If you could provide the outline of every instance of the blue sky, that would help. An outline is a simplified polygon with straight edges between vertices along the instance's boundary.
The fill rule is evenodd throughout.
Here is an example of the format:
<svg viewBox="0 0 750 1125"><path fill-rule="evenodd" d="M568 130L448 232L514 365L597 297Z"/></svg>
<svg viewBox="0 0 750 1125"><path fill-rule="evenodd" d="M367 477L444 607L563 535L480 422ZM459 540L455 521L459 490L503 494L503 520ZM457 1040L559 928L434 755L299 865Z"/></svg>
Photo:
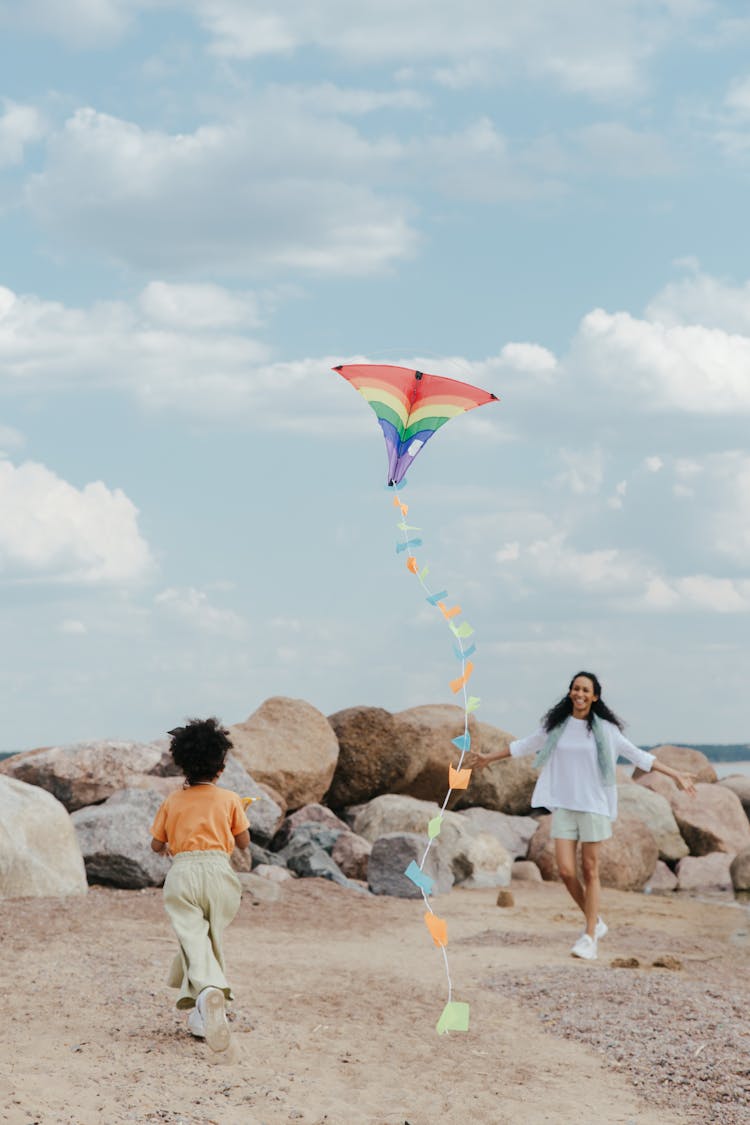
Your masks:
<svg viewBox="0 0 750 1125"><path fill-rule="evenodd" d="M525 2L417 0L270 4L247 0L0 0L0 532L3 751L93 737L156 738L186 715L213 713L236 723L272 694L305 698L325 713L363 702L392 709L451 700L451 637L402 565L379 428L367 405L329 367L348 360L402 363L479 384L502 399L443 428L413 467L405 496L425 542L422 559L475 627L478 650L472 690L482 698L480 717L518 734L529 730L580 667L594 668L635 741L746 741L750 588L750 292L747 221L750 151L750 20L744 5L709 0Z"/></svg>

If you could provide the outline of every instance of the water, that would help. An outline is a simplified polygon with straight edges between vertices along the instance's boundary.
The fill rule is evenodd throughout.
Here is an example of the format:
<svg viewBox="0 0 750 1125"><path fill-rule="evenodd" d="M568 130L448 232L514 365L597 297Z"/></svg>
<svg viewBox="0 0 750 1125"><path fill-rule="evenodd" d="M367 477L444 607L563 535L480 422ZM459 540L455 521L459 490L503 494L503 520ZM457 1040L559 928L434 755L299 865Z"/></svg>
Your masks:
<svg viewBox="0 0 750 1125"><path fill-rule="evenodd" d="M719 779L735 774L750 775L750 761L735 761L733 762L711 762L716 772Z"/></svg>

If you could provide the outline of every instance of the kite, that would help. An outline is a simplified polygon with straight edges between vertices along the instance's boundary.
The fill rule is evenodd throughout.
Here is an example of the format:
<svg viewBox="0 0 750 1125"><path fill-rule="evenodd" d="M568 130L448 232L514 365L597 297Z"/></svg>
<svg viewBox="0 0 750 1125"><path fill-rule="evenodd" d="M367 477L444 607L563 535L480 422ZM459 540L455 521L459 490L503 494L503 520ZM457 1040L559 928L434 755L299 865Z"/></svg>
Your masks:
<svg viewBox="0 0 750 1125"><path fill-rule="evenodd" d="M427 602L438 610L452 633L454 654L460 665L460 674L451 680L449 686L454 694L463 693L464 733L451 740L459 752L457 766L449 765L447 792L439 813L427 824L427 843L420 863L411 862L403 874L420 890L426 909L424 920L432 940L442 953L448 985L448 997L436 1026L438 1034L454 1031L467 1031L469 1024L469 1004L453 1000L453 988L447 956L447 922L435 914L429 899L434 881L424 870L431 847L440 834L443 816L453 791L468 788L472 770L461 767L464 757L470 749L469 715L480 706L480 698L468 693L467 685L475 669L471 658L477 647L470 639L475 631L466 620L457 621L462 612L460 605L447 605L448 590L432 591L426 580L430 568L418 564L414 551L423 545L422 539L411 536L421 529L406 522L409 508L399 496L398 485L406 486L405 475L426 443L440 427L457 415L498 399L496 395L466 383L404 367L385 365L358 364L337 366L333 368L362 394L377 416L385 441L388 458L388 487L396 489L393 502L400 516L397 526L403 536L396 546L396 554L406 552L406 568L416 576L426 596Z"/></svg>

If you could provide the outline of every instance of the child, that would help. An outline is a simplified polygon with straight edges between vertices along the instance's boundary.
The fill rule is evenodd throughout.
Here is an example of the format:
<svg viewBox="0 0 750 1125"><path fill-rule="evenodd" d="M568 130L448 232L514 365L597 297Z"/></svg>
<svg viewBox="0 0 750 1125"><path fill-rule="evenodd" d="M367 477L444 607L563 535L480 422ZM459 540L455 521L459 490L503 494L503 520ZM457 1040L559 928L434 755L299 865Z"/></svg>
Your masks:
<svg viewBox="0 0 750 1125"><path fill-rule="evenodd" d="M168 985L179 989L177 1009L190 1009L187 1028L195 1037L204 1038L213 1051L223 1051L229 1047L229 1029L226 1018L225 1001L234 998L225 976L222 943L222 933L235 916L240 905L241 885L229 862L235 845L245 850L250 846L249 823L238 795L215 784L224 768L226 755L231 746L230 738L215 718L204 720L191 719L186 726L170 731L172 759L186 777L182 788L170 794L158 809L152 828L152 850L175 857L164 884L164 905L180 946L169 973Z"/></svg>

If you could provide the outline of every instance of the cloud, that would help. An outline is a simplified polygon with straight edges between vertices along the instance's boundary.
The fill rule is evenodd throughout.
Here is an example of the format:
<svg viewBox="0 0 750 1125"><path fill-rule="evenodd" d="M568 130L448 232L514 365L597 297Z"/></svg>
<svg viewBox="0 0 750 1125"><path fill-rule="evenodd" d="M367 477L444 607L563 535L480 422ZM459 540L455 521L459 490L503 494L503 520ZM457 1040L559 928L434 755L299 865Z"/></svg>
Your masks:
<svg viewBox="0 0 750 1125"><path fill-rule="evenodd" d="M42 138L47 130L42 116L35 107L23 105L4 99L0 116L0 168L21 164L23 162L26 146Z"/></svg>
<svg viewBox="0 0 750 1125"><path fill-rule="evenodd" d="M41 464L29 461L17 466L7 461L0 461L0 506L4 513L0 527L0 574L4 580L39 580L88 584L127 584L139 581L148 575L153 565L148 546L137 529L137 509L120 489L111 490L98 480L78 489Z"/></svg>
<svg viewBox="0 0 750 1125"><path fill-rule="evenodd" d="M212 605L206 593L193 587L183 589L169 588L156 595L154 601L157 608L197 631L231 637L241 636L246 630L246 625L242 617L233 611L220 609Z"/></svg>
<svg viewBox="0 0 750 1125"><path fill-rule="evenodd" d="M689 271L688 275L665 286L647 305L645 316L650 322L662 324L669 327L695 325L719 329L726 333L750 336L750 281L737 286L702 273L697 263L684 263Z"/></svg>
<svg viewBox="0 0 750 1125"><path fill-rule="evenodd" d="M406 205L394 196L387 181L392 160L401 151L396 141L368 141L347 123L277 103L272 92L231 122L201 126L187 134L168 134L86 108L78 110L48 141L46 167L28 181L26 201L34 216L66 244L75 244L152 273L204 273L219 268L245 277L287 270L355 275L375 272L414 252L416 241Z"/></svg>
<svg viewBox="0 0 750 1125"><path fill-rule="evenodd" d="M604 9L596 0L572 0L562 8L555 0L526 0L525 4L499 7L493 0L466 0L459 10L450 0L412 0L407 6L397 0L362 0L353 19L351 6L340 0L318 5L292 0L282 7L267 0L193 0L193 10L211 37L213 51L222 56L250 60L266 55L290 55L305 48L334 54L343 65L407 64L418 68L433 67L434 78L447 85L460 86L473 81L486 82L490 73L496 82L522 71L534 78L553 81L563 89L598 96L631 94L644 88L644 71L655 50L673 43L702 13L694 4L639 6L628 0L611 0Z"/></svg>
<svg viewBox="0 0 750 1125"><path fill-rule="evenodd" d="M23 0L22 4L14 0L0 0L0 28L4 24L35 32L41 31L62 41L73 47L83 49L100 49L119 40L130 25L132 17L137 11L149 6L149 0L67 0L63 5L56 0Z"/></svg>

